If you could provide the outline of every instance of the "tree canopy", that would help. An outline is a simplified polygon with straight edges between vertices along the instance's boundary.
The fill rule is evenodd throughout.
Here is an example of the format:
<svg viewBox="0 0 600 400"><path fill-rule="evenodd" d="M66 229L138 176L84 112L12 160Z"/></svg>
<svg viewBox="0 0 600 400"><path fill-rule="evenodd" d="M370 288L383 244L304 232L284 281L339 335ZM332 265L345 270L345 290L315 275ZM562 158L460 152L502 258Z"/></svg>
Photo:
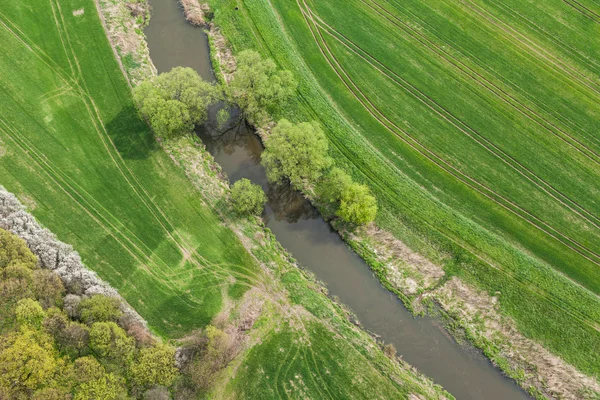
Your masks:
<svg viewBox="0 0 600 400"><path fill-rule="evenodd" d="M81 301L64 301L65 289L59 277L52 271L39 269L34 256L22 240L0 228L0 248L3 265L0 269L0 358L0 399L10 399L61 400L67 398L82 399L115 399L138 398L150 386L156 384L171 386L179 373L175 365L175 348L166 344L158 344L152 340L139 341L129 331L140 326L134 324L126 325L119 310L120 300L100 295L85 298ZM75 309L67 313L64 308L65 304ZM65 297L80 298L70 293Z"/></svg>
<svg viewBox="0 0 600 400"><path fill-rule="evenodd" d="M122 314L120 310L120 302L118 299L101 295L95 295L90 297L89 297L82 300L79 305L79 309L81 318L84 322L89 324L96 322L117 321Z"/></svg>
<svg viewBox="0 0 600 400"><path fill-rule="evenodd" d="M353 224L362 225L372 222L375 218L378 209L376 199L372 196L368 187L357 183L353 183L344 188L341 194L340 204L337 215L345 221Z"/></svg>
<svg viewBox="0 0 600 400"><path fill-rule="evenodd" d="M176 67L168 73L164 73L142 83L134 89L134 99L141 113L148 121L157 135L167 138L191 132L195 125L203 124L207 120L208 106L218 100L221 96L221 91L215 86L205 81L191 68Z"/></svg>
<svg viewBox="0 0 600 400"><path fill-rule="evenodd" d="M262 212L267 199L263 190L258 184L254 184L249 180L244 178L237 181L232 187L231 193L233 209L240 215L260 215Z"/></svg>
<svg viewBox="0 0 600 400"><path fill-rule="evenodd" d="M250 50L246 50L239 53L236 58L237 68L232 81L227 88L232 99L242 110L246 118L259 125L266 121L270 109L283 103L292 96L297 86L292 73L286 70L278 70L274 61L270 59L262 59L258 52Z"/></svg>
<svg viewBox="0 0 600 400"><path fill-rule="evenodd" d="M332 162L328 154L328 142L322 130L316 122L306 122L298 124L294 124L283 118L272 130L270 135L265 141L266 148L262 155L262 163L266 170L269 181L274 182L281 181L284 177L288 178L293 185L299 186L301 181L305 180L316 182Z"/></svg>

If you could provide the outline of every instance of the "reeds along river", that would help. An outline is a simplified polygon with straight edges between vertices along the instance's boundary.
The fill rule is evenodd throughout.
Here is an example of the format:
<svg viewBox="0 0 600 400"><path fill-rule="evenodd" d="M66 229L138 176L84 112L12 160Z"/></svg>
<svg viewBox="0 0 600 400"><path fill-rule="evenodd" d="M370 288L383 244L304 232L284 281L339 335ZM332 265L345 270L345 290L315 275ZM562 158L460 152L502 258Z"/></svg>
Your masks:
<svg viewBox="0 0 600 400"><path fill-rule="evenodd" d="M414 318L395 295L383 288L362 259L352 252L309 203L301 195L285 185L269 185L259 159L263 148L261 142L248 126L243 124L224 135L213 134L210 128L201 129L199 133L208 150L233 182L241 178L247 178L263 187L269 198L264 215L266 223L283 246L304 266L326 284L331 294L336 296L354 312L363 326L378 335L387 343L392 343L403 358L442 386L458 399L499 400L530 398L515 383L507 378L475 349L459 345L437 320L429 317ZM160 73L177 66L195 68L205 80L213 81L214 77L210 62L208 40L203 31L186 22L176 0L152 0L153 16L146 32L151 57Z"/></svg>

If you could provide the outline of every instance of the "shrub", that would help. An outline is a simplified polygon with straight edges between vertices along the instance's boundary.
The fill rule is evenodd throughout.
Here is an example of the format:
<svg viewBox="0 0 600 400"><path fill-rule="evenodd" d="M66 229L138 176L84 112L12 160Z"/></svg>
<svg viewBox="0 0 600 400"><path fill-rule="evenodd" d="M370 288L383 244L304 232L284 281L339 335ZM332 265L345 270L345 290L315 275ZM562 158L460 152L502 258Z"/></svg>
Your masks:
<svg viewBox="0 0 600 400"><path fill-rule="evenodd" d="M241 215L260 215L262 212L267 199L263 189L258 185L253 183L247 179L244 178L237 181L232 187L231 194L232 204L235 211Z"/></svg>
<svg viewBox="0 0 600 400"><path fill-rule="evenodd" d="M362 225L373 221L377 213L377 203L375 198L371 195L368 187L357 183L353 183L344 189L341 196L340 206L336 214L345 221L353 224Z"/></svg>

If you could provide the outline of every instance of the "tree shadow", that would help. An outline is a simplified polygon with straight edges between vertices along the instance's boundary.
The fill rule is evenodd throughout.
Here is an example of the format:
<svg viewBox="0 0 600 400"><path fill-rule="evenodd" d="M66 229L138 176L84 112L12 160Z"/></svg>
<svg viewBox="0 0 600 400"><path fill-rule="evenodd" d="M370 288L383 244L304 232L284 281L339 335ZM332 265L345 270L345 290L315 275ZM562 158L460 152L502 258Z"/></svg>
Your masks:
<svg viewBox="0 0 600 400"><path fill-rule="evenodd" d="M132 105L124 108L109 122L105 126L108 133L115 146L123 158L128 159L145 159L154 151L159 147L150 128L139 116L135 107Z"/></svg>

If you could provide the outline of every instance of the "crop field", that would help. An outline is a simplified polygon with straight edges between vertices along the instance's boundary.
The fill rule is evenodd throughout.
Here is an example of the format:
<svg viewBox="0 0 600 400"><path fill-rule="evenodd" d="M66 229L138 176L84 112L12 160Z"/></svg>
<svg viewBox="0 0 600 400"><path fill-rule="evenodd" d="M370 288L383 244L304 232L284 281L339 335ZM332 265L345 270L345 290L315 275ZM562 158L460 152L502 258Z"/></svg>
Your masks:
<svg viewBox="0 0 600 400"><path fill-rule="evenodd" d="M600 5L591 1L534 1L424 0L351 0L341 3L333 0L214 0L215 19L236 50L252 47L275 59L281 67L292 70L300 81L297 103L279 111L282 116L297 120L316 119L322 124L333 146L337 162L344 165L376 192L382 209L376 222L445 266L446 270L499 296L502 310L515 319L520 329L587 373L600 376L600 298Z"/></svg>
<svg viewBox="0 0 600 400"><path fill-rule="evenodd" d="M73 245L81 253L83 260L114 286L149 322L158 333L176 335L207 323L220 309L224 297L238 298L260 278L259 269L232 232L224 227L214 212L202 202L185 177L156 145L146 125L137 117L130 98L130 90L115 60L92 1L59 1L2 2L0 9L0 37L4 53L0 61L0 137L3 155L0 159L0 183L32 206L34 215L64 241ZM74 15L75 10L84 10L82 15Z"/></svg>

